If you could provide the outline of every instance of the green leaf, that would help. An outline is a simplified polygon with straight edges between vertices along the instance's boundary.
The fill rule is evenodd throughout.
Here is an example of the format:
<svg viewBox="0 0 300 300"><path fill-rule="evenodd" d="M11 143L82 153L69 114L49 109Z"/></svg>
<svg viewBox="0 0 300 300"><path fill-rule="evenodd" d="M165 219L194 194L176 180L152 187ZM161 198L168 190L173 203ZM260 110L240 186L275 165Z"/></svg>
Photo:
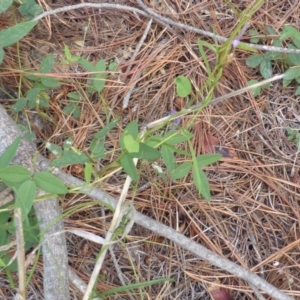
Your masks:
<svg viewBox="0 0 300 300"><path fill-rule="evenodd" d="M81 57L79 56L72 56L71 52L70 51L68 46L66 44L64 47L64 52L66 57L69 62L77 62L79 61Z"/></svg>
<svg viewBox="0 0 300 300"><path fill-rule="evenodd" d="M64 142L63 147L64 150L68 150L72 147L73 143L73 142L72 138L69 138Z"/></svg>
<svg viewBox="0 0 300 300"><path fill-rule="evenodd" d="M39 106L43 107L48 108L50 105L48 101L48 100L43 97L38 97L36 101L36 105Z"/></svg>
<svg viewBox="0 0 300 300"><path fill-rule="evenodd" d="M261 91L261 87L255 87L257 88L253 88L252 91L254 97L256 97L260 95ZM247 82L248 86L254 85L255 84L259 82L256 80L251 80Z"/></svg>
<svg viewBox="0 0 300 300"><path fill-rule="evenodd" d="M20 40L23 37L38 23L36 22L31 21L29 22L24 22L0 31L0 46L5 47L9 46Z"/></svg>
<svg viewBox="0 0 300 300"><path fill-rule="evenodd" d="M14 113L17 113L21 111L26 105L28 101L28 99L26 98L19 98L14 105L13 108Z"/></svg>
<svg viewBox="0 0 300 300"><path fill-rule="evenodd" d="M137 181L138 179L137 171L136 170L136 166L134 164L132 157L129 156L129 154L125 154L125 155L121 157L120 162L121 165L126 173L130 176L132 180Z"/></svg>
<svg viewBox="0 0 300 300"><path fill-rule="evenodd" d="M201 56L204 62L208 76L209 77L213 76L211 69L211 67L208 60L206 52L204 50L203 45L205 44L207 47L207 43L203 43L205 42L203 41L202 40L198 38L197 40L199 52L200 52L200 56Z"/></svg>
<svg viewBox="0 0 300 300"><path fill-rule="evenodd" d="M13 1L14 0L1 0L0 10L0 14L4 12L12 5Z"/></svg>
<svg viewBox="0 0 300 300"><path fill-rule="evenodd" d="M199 38L198 37L197 42L199 50L199 52L201 52L200 50L201 46L203 49L203 46L208 48L210 50L215 53L217 52L217 50L215 46L209 43L204 40L202 40Z"/></svg>
<svg viewBox="0 0 300 300"><path fill-rule="evenodd" d="M105 72L106 70L106 64L104 60L102 59L101 59L96 63L95 67L95 71L101 72Z"/></svg>
<svg viewBox="0 0 300 300"><path fill-rule="evenodd" d="M41 79L41 83L47 88L55 88L60 86L60 82L57 80L53 78L49 77L42 77Z"/></svg>
<svg viewBox="0 0 300 300"><path fill-rule="evenodd" d="M35 104L36 102L36 100L38 96L41 91L41 89L39 88L34 88L30 89L26 94L26 98L30 101L28 102L33 101L34 101Z"/></svg>
<svg viewBox="0 0 300 300"><path fill-rule="evenodd" d="M6 256L1 257L3 262L4 262L5 266L5 271L16 272L18 271L18 267L17 260L16 258L12 260L12 257L8 255L4 255Z"/></svg>
<svg viewBox="0 0 300 300"><path fill-rule="evenodd" d="M273 46L278 47L282 47L282 43L281 42L279 39L274 39L273 42Z"/></svg>
<svg viewBox="0 0 300 300"><path fill-rule="evenodd" d="M298 50L300 47L300 34L299 31L293 41L293 43L297 48ZM299 54L298 55L299 57Z"/></svg>
<svg viewBox="0 0 300 300"><path fill-rule="evenodd" d="M298 133L298 130L293 129L289 127L286 128L288 135L288 140L290 140L290 141L294 139L295 138L297 133Z"/></svg>
<svg viewBox="0 0 300 300"><path fill-rule="evenodd" d="M101 92L105 86L106 79L104 73L106 69L106 64L104 60L102 59L95 64L94 70L98 72L99 73L93 74L91 76L92 80L92 84L98 92Z"/></svg>
<svg viewBox="0 0 300 300"><path fill-rule="evenodd" d="M177 76L175 80L176 90L176 94L180 97L184 97L188 96L191 92L192 90L192 86L189 79L187 77L183 76Z"/></svg>
<svg viewBox="0 0 300 300"><path fill-rule="evenodd" d="M128 152L129 156L136 158L150 160L154 160L160 157L161 157L161 155L159 151L143 143L139 143L139 152L137 153L129 153Z"/></svg>
<svg viewBox="0 0 300 300"><path fill-rule="evenodd" d="M300 86L298 86L295 92L296 97L297 96L300 95Z"/></svg>
<svg viewBox="0 0 300 300"><path fill-rule="evenodd" d="M23 183L22 184L19 188L15 189L16 195L15 208L20 208L23 216L27 216L31 209L33 204L33 200L35 199L36 193L36 186L35 182L31 180L28 180Z"/></svg>
<svg viewBox="0 0 300 300"><path fill-rule="evenodd" d="M113 129L120 120L119 116L118 118L117 118L109 123L105 127L95 134L95 138L102 139L106 137L107 133ZM135 138L136 140L136 137Z"/></svg>
<svg viewBox="0 0 300 300"><path fill-rule="evenodd" d="M41 64L39 70L40 73L49 73L53 68L55 63L55 59L53 55L54 54L49 54L42 59Z"/></svg>
<svg viewBox="0 0 300 300"><path fill-rule="evenodd" d="M82 153L77 153L72 150L65 150L60 158L58 158L52 161L52 165L56 167L65 166L76 164L81 164L90 162L90 159L86 154Z"/></svg>
<svg viewBox="0 0 300 300"><path fill-rule="evenodd" d="M268 34L271 35L278 35L278 34L272 26L268 25L265 27L265 28Z"/></svg>
<svg viewBox="0 0 300 300"><path fill-rule="evenodd" d="M0 65L3 61L5 53L3 48L0 46Z"/></svg>
<svg viewBox="0 0 300 300"><path fill-rule="evenodd" d="M87 60L83 58L80 58L79 62L82 66L83 67L88 71L91 72L95 72L95 68L92 63L91 63Z"/></svg>
<svg viewBox="0 0 300 300"><path fill-rule="evenodd" d="M65 56L67 60L71 61L72 57L72 55L68 46L65 44L64 49Z"/></svg>
<svg viewBox="0 0 300 300"><path fill-rule="evenodd" d="M97 92L101 92L104 89L106 81L105 77L102 77L104 76L99 74L95 74L91 77L92 79L92 85L95 89Z"/></svg>
<svg viewBox="0 0 300 300"><path fill-rule="evenodd" d="M41 7L35 3L35 0L25 0L27 1L23 1L22 5L18 8L19 12L25 17L30 19L42 13L43 11Z"/></svg>
<svg viewBox="0 0 300 300"><path fill-rule="evenodd" d="M153 136L149 137L146 141L147 145L154 148L156 147L163 141L163 137L161 136Z"/></svg>
<svg viewBox="0 0 300 300"><path fill-rule="evenodd" d="M290 80L283 78L283 87L286 87L294 80L290 79Z"/></svg>
<svg viewBox="0 0 300 300"><path fill-rule="evenodd" d="M8 183L13 183L11 184L17 183L21 183L31 178L31 174L30 173L25 167L17 166L7 166L9 167L2 168L0 171L0 179Z"/></svg>
<svg viewBox="0 0 300 300"><path fill-rule="evenodd" d="M75 91L73 92L71 92L67 94L68 97L73 100L78 101L82 99L82 96L79 92Z"/></svg>
<svg viewBox="0 0 300 300"><path fill-rule="evenodd" d="M115 71L117 69L118 65L116 62L111 62L108 67L108 70L111 71Z"/></svg>
<svg viewBox="0 0 300 300"><path fill-rule="evenodd" d="M94 138L91 143L90 148L91 154L92 152L91 157L93 159L100 159L104 157L105 157L105 153L104 142L102 139Z"/></svg>
<svg viewBox="0 0 300 300"><path fill-rule="evenodd" d="M163 161L167 168L167 169L170 173L174 170L175 166L175 161L174 154L172 149L166 145L162 145L161 149L161 153Z"/></svg>
<svg viewBox="0 0 300 300"><path fill-rule="evenodd" d="M70 104L64 107L63 110L67 115L71 115L72 114L75 118L79 118L81 114L80 108L74 103L70 103Z"/></svg>
<svg viewBox="0 0 300 300"><path fill-rule="evenodd" d="M264 55L265 60L277 60L282 59L282 53L270 51L268 52Z"/></svg>
<svg viewBox="0 0 300 300"><path fill-rule="evenodd" d="M6 223L7 223L10 217L10 213L7 211L4 211L0 212L0 232L5 231L7 230L3 230L3 228L5 224ZM0 245L3 245L3 242L2 244L0 239Z"/></svg>
<svg viewBox="0 0 300 300"><path fill-rule="evenodd" d="M164 143L166 143L170 145L175 145L186 141L192 138L193 136L193 134L191 133L185 133L184 135L176 131L170 131L165 135L164 139ZM170 138L168 137L173 136Z"/></svg>
<svg viewBox="0 0 300 300"><path fill-rule="evenodd" d="M84 171L84 175L85 181L88 185L89 184L91 183L91 178L93 169L93 165L90 163L86 163L85 166Z"/></svg>
<svg viewBox="0 0 300 300"><path fill-rule="evenodd" d="M36 81L40 79L40 77L36 75L33 74L37 72L31 71L27 71L27 73L25 73L25 77L30 80Z"/></svg>
<svg viewBox="0 0 300 300"><path fill-rule="evenodd" d="M250 55L246 60L246 65L250 67L256 67L261 64L264 60L264 56L259 54L253 54L255 55Z"/></svg>
<svg viewBox="0 0 300 300"><path fill-rule="evenodd" d="M37 186L41 189L47 192L57 194L66 194L68 191L64 184L56 177L50 173L49 172L41 171L43 172L38 172L34 174L34 178L33 179Z"/></svg>
<svg viewBox="0 0 300 300"><path fill-rule="evenodd" d="M192 175L193 173L193 179L196 186L200 195L201 195L208 201L212 200L211 199L210 191L209 187L209 183L207 179L206 174L196 165L194 165Z"/></svg>
<svg viewBox="0 0 300 300"><path fill-rule="evenodd" d="M14 157L17 151L18 147L20 143L21 137L19 137L15 139L10 146L8 146L4 152L0 157L0 169L7 167Z"/></svg>
<svg viewBox="0 0 300 300"><path fill-rule="evenodd" d="M298 54L289 53L287 54L288 58L293 66L295 66L300 65L300 55ZM296 47L290 44L288 46L289 49L297 49Z"/></svg>
<svg viewBox="0 0 300 300"><path fill-rule="evenodd" d="M32 221L33 219L35 224L29 224L29 226L26 226L26 222L24 225L24 234L26 238L25 249L29 250L29 249L40 242L39 237L40 239L39 233L40 233L36 219L37 218L33 218L29 213L29 222L32 223L33 223Z"/></svg>
<svg viewBox="0 0 300 300"><path fill-rule="evenodd" d="M60 156L62 153L63 152L61 147L60 147L55 144L48 142L47 142L45 146L50 152L56 156Z"/></svg>
<svg viewBox="0 0 300 300"><path fill-rule="evenodd" d="M284 79L287 80L292 80L298 78L300 75L300 67L295 67L297 68L291 68L287 70L284 74Z"/></svg>
<svg viewBox="0 0 300 300"><path fill-rule="evenodd" d="M133 138L136 139L137 139L138 135L138 125L136 120L133 121L127 125L124 131L126 133L132 135Z"/></svg>
<svg viewBox="0 0 300 300"><path fill-rule="evenodd" d="M260 65L260 71L261 75L265 78L263 79L268 79L272 77L272 65L270 60L263 60Z"/></svg>
<svg viewBox="0 0 300 300"><path fill-rule="evenodd" d="M105 157L105 151L104 146L103 144L103 148L102 150L104 151L95 152L91 154L91 159L94 160L99 160Z"/></svg>
<svg viewBox="0 0 300 300"><path fill-rule="evenodd" d="M138 136L138 125L136 120L133 121L127 125L122 134L120 140L120 145L122 149L126 149L124 143L124 138L126 135L130 135L136 140Z"/></svg>
<svg viewBox="0 0 300 300"><path fill-rule="evenodd" d="M207 154L205 155L201 155L196 157L198 167L200 168L214 163L218 161L221 157L222 159L222 155L218 154Z"/></svg>
<svg viewBox="0 0 300 300"><path fill-rule="evenodd" d="M283 30L281 31L280 36L280 40L282 41L289 38L294 37L297 32L297 29L294 27L290 25L285 25Z"/></svg>
<svg viewBox="0 0 300 300"><path fill-rule="evenodd" d="M250 38L250 42L256 44L260 41L260 38L256 37L253 37L254 36L258 36L259 34L260 33L256 30L254 29L250 29L252 30L249 30L249 35L252 36L252 38Z"/></svg>
<svg viewBox="0 0 300 300"><path fill-rule="evenodd" d="M184 177L188 174L192 167L192 162L184 162L178 166L171 172L171 176L172 180L176 180Z"/></svg>
<svg viewBox="0 0 300 300"><path fill-rule="evenodd" d="M130 135L125 135L123 139L124 145L126 150L130 153L134 153L139 152L139 142L135 141L133 137Z"/></svg>
<svg viewBox="0 0 300 300"><path fill-rule="evenodd" d="M98 138L94 138L91 143L90 146L90 150L93 154L94 153L102 152L104 148L104 142L103 140Z"/></svg>

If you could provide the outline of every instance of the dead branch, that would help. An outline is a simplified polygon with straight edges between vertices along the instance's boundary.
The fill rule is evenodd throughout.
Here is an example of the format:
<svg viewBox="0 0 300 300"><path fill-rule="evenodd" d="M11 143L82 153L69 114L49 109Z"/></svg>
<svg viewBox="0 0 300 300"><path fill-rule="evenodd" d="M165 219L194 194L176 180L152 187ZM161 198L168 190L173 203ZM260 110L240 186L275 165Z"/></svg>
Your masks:
<svg viewBox="0 0 300 300"><path fill-rule="evenodd" d="M43 201L39 201L34 204L34 208L39 222L40 231L46 231L41 240L42 244L44 271L44 300L69 300L68 262L65 233L53 234L57 232L63 232L63 224L62 224L60 207L56 198L51 198ZM9 145L21 134L17 126L0 104L0 155L4 152ZM34 145L23 138L16 155L12 163L15 165L21 165L33 172L36 168L33 164L33 158L36 152L36 149ZM38 196L41 196L45 194L42 190L38 190ZM48 227L56 218L57 220L52 226Z"/></svg>

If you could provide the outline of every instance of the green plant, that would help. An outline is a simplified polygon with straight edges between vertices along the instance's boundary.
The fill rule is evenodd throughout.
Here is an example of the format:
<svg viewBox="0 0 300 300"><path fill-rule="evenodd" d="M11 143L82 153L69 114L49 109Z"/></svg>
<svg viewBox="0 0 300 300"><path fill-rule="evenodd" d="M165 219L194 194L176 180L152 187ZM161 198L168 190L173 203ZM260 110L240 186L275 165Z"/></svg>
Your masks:
<svg viewBox="0 0 300 300"><path fill-rule="evenodd" d="M96 91L100 93L105 86L106 81L106 77L105 72L114 70L117 68L117 64L114 62L110 63L107 68L104 60L100 60L94 65L79 55L73 56L68 46L66 44L64 48L65 59L60 64L75 64L73 63L79 64L84 68L90 72L89 78L88 87L85 91L87 97L92 93ZM78 91L74 91L67 94L69 102L70 103L66 105L63 110L68 115L72 114L76 118L80 118L81 111L79 106L79 102L83 100L84 96Z"/></svg>
<svg viewBox="0 0 300 300"><path fill-rule="evenodd" d="M298 149L299 152L300 150L300 129L293 129L289 127L287 128L286 128L288 135L288 139L289 141L293 141L296 145Z"/></svg>
<svg viewBox="0 0 300 300"><path fill-rule="evenodd" d="M60 86L60 82L56 79L52 77L46 75L53 69L55 62L54 55L50 54L45 56L42 61L39 70L40 75L35 75L33 71L25 75L25 77L33 82L32 88L26 93L26 97L19 98L14 106L14 113L20 112L26 105L30 109L42 107L49 107L49 101L50 97L46 91L49 89L55 88Z"/></svg>
<svg viewBox="0 0 300 300"><path fill-rule="evenodd" d="M286 87L294 80L298 83L300 83L300 68L298 67L300 64L300 55L294 54L284 54L277 52L268 52L265 54L257 54L251 55L247 58L246 63L249 67L255 68L259 66L261 76L266 79L271 78L273 74L273 65L277 62L282 62L285 69L285 76L283 82L283 86ZM266 26L265 30L267 34L272 36L273 45L277 47L281 47L283 43L286 43L287 47L291 49L300 49L300 32L294 27L290 25L285 25L282 31L279 32L279 34L270 26ZM264 88L268 88L270 85L270 84L262 86L253 90L254 96L258 96ZM256 37L253 42L258 43L260 40L265 41L265 38ZM255 36L259 36L259 32L253 30L249 33ZM247 83L250 85L259 82L256 80L251 80ZM294 95L300 95L300 87L299 85Z"/></svg>
<svg viewBox="0 0 300 300"><path fill-rule="evenodd" d="M37 23L38 22L32 21L25 22L19 23L6 29L0 30L0 65L2 62L4 57L5 51L4 53L4 48L10 46L18 41L30 32ZM38 14L39 14L43 11L40 6L36 4L35 0L23 0L21 4L18 9L19 11L25 18L30 19ZM14 0L2 0L0 8L0 14L4 12L10 8L13 4Z"/></svg>
<svg viewBox="0 0 300 300"><path fill-rule="evenodd" d="M1 208L0 215L0 246L7 244L15 234L14 228L14 224L11 212L14 208L20 208L22 213L22 217L24 224L24 235L26 243L25 248L28 250L33 244L38 242L38 228L36 219L32 209L33 203L36 196L37 187L51 194L64 194L68 191L61 181L49 172L36 172L32 174L24 167L15 165L11 166L9 165L15 155L19 145L21 137L19 137L12 143L0 157L0 180L8 187L12 189L15 195L15 200L13 206L7 205ZM5 266L10 259L8 251L4 251L0 253L0 266ZM10 268L14 270L16 266L14 263Z"/></svg>

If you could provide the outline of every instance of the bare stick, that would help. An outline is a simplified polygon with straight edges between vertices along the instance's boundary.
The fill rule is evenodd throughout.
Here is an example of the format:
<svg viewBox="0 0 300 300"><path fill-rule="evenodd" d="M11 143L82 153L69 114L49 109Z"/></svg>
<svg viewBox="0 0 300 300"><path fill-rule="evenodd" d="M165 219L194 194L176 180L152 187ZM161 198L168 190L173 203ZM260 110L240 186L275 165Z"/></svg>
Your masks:
<svg viewBox="0 0 300 300"><path fill-rule="evenodd" d="M200 34L217 40L221 42L226 42L228 39L219 35L199 29L194 27L177 22L174 21L168 18L162 16L158 14L145 5L142 0L137 0L137 2L143 9L145 11L154 19L159 22L163 22L163 23L177 27L182 29ZM259 45L248 43L242 43L240 44L245 44L255 49L266 51L271 51L285 53L295 53L300 54L300 50L290 49L278 47Z"/></svg>
<svg viewBox="0 0 300 300"><path fill-rule="evenodd" d="M284 76L284 74L274 75L273 77L243 88L232 92L222 96L213 99L207 104L212 105L214 105L235 96L251 90L258 87L262 86L265 84L270 83L274 81L282 79ZM194 112L195 112L204 107L204 103L202 101L201 103L194 105L188 109L184 109L177 113L172 115L168 116L162 118L149 123L144 127L148 129L153 128L163 123L188 114Z"/></svg>
<svg viewBox="0 0 300 300"><path fill-rule="evenodd" d="M16 231L17 251L18 272L19 282L19 295L22 299L26 300L26 285L25 264L25 258L24 239L21 208L17 208L16 207L14 216L15 218Z"/></svg>
<svg viewBox="0 0 300 300"><path fill-rule="evenodd" d="M43 250L44 278L44 300L69 300L68 264L65 234L53 235L53 233L63 231L60 208L56 198L51 198L41 201L39 201L34 204L34 208L38 219L40 231L48 229L43 236L42 244ZM0 104L0 156L8 147L21 133L17 126ZM33 144L24 139L22 139L12 163L16 165L21 165L27 168L33 172L37 168L33 164L33 160L36 150ZM58 220L53 226L49 227L49 226L54 219ZM41 196L42 191L39 192Z"/></svg>
<svg viewBox="0 0 300 300"><path fill-rule="evenodd" d="M250 271L214 253L205 247L195 242L171 228L142 214L137 212L134 217L134 222L147 229L169 239L178 245L204 260L242 279L268 294L278 300L293 300L293 299L266 281ZM68 186L73 188L80 187L79 192L87 195L94 199L98 200L111 206L116 207L118 202L117 200L104 192L95 188L89 187L84 187L86 183L76 178L66 174L56 169L53 173L64 182ZM40 163L45 167L48 165L47 161L41 159Z"/></svg>
<svg viewBox="0 0 300 300"><path fill-rule="evenodd" d="M59 13L81 8L87 7L96 8L106 8L122 10L129 11L143 15L149 18L153 18L159 23L163 24L164 26L171 25L189 31L197 33L201 35L207 36L217 40L221 42L226 42L227 38L215 34L210 32L206 31L187 25L177 22L162 16L156 13L146 6L141 0L137 0L138 4L146 11L143 11L134 7L116 4L100 3L82 3L80 4L67 6L48 11L41 14L31 21L37 21L45 17ZM248 43L241 43L249 46L255 49L265 51L269 51L285 53L289 53L300 54L300 50L296 49L290 49L278 47L259 45Z"/></svg>

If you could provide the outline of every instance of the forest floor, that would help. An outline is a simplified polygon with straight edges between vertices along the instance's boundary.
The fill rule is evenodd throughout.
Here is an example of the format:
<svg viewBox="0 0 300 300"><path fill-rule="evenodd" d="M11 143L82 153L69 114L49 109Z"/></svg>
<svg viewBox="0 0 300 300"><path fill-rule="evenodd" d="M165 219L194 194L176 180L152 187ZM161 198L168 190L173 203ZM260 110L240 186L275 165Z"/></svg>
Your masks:
<svg viewBox="0 0 300 300"><path fill-rule="evenodd" d="M294 141L288 140L287 128L300 129L300 113L299 96L295 96L296 83L285 87L278 80L255 97L250 91L202 109L197 115L181 117L180 126L192 125L189 130L193 133L192 143L196 154L218 152L224 155L218 163L203 168L208 178L212 197L210 202L200 197L190 174L179 180L163 180L148 163L139 164L140 179L136 187L129 190L128 199L133 197L136 210L167 225L218 254L250 270L296 299L300 299L300 186L298 149ZM56 58L55 77L61 81L61 87L49 91L49 108L42 108L37 112L23 111L36 134L40 152L50 159L54 158L45 147L45 141L61 146L67 138L72 138L76 149L86 152L94 134L116 117L121 117L120 128L109 134L105 144L111 156L99 162L99 169L114 161L123 127L135 119L140 126L170 114L172 110L178 111L187 105L188 99L176 97L174 78L179 75L188 76L194 88L191 97L196 105L205 98L205 90L200 94L196 93L207 80L207 73L197 45L198 38L215 45L214 39L172 26L168 29L154 20L147 31L148 18L130 11L111 9L82 8L65 12L41 20L34 30L19 42L19 46L8 49L3 66L13 70L20 70L19 57L23 69L38 69L42 58L51 53ZM104 299L212 299L209 291L217 285L226 289L233 299L248 300L258 298L244 281L203 261L166 239L134 225L125 242L114 245L114 253L126 284L149 281L158 278L171 278L175 280L139 289L136 293L110 296ZM181 23L226 37L230 36L238 21L236 12L245 10L254 1L227 1L149 0L144 3L161 15ZM265 29L269 25L279 34L286 23L299 28L300 4L296 1L265 1L249 21L250 25L240 40L250 42L249 30L256 29L265 45L272 45L272 38ZM247 86L249 80L263 80L258 67L252 69L245 63L251 52L235 49L233 58L225 68L214 92L215 98ZM102 59L107 63L116 62L118 67L108 78L101 94L89 94L86 87L87 75L75 64L63 65L58 63L65 59L64 50L66 44L74 56L79 55L94 63ZM103 236L108 230L112 214L101 206L89 205L76 209L64 219L66 229L79 229ZM69 264L84 281L88 281L101 246L68 233ZM103 291L122 285L114 266L114 258L108 253L99 277L98 290ZM97 185L113 197L119 198L126 177L124 173L116 172ZM19 93L25 93L31 84L17 72L2 77L2 84ZM64 213L91 200L86 196L72 194L61 200L61 206ZM36 300L41 298L43 268L40 262L29 285ZM84 96L78 104L79 116L69 115L63 110L70 102L67 94L79 90ZM78 164L63 169L69 174L84 179L83 166ZM285 72L282 62L273 61L271 66L274 74ZM49 5L52 9L69 5L73 1L63 0ZM140 8L135 0L121 0L117 3ZM212 67L215 63L215 54L206 48L207 56ZM3 97L2 104L9 110L14 100ZM132 88L127 109L123 107L123 98ZM81 299L82 295L74 287L72 299ZM137 54L135 50L146 31L146 38ZM183 150L189 150L184 142L179 147ZM39 115L41 124L37 124L35 115ZM48 7L41 0L44 10ZM177 160L182 161L182 155Z"/></svg>

